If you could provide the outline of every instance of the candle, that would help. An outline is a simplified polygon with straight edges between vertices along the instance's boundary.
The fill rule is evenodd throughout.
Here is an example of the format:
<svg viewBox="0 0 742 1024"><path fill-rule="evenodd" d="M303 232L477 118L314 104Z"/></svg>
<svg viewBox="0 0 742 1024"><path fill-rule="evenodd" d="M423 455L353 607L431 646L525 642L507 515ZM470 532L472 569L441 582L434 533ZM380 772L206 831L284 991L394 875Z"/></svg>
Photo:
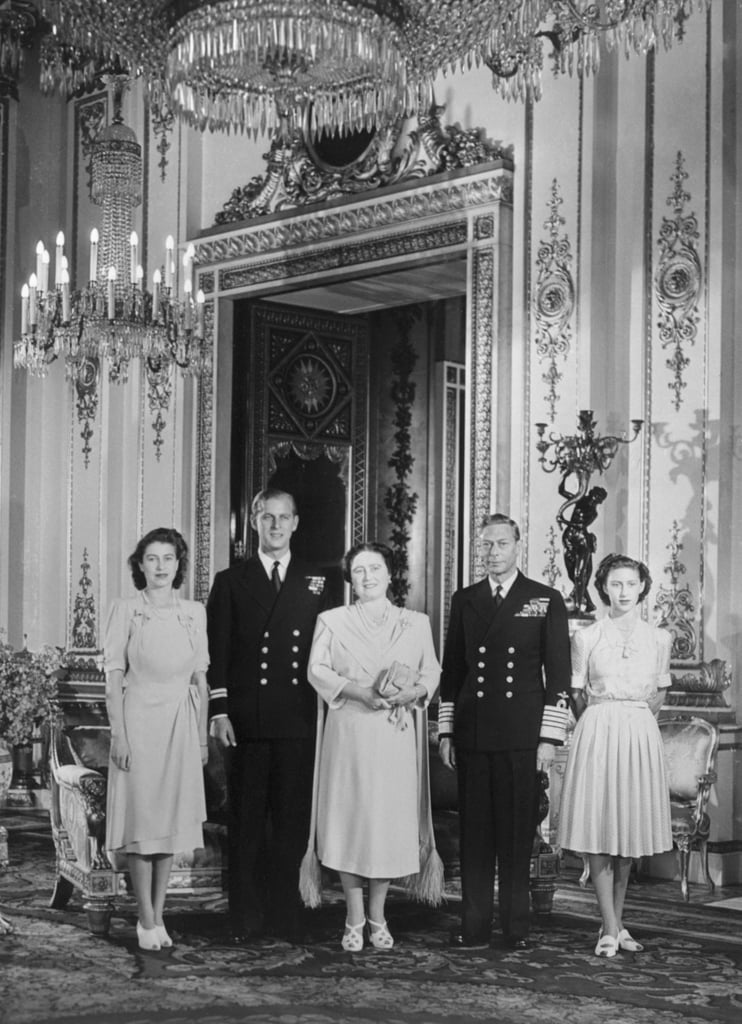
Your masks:
<svg viewBox="0 0 742 1024"><path fill-rule="evenodd" d="M38 278L39 289L43 295L48 291L50 255L48 251L44 248L41 261L41 273Z"/></svg>
<svg viewBox="0 0 742 1024"><path fill-rule="evenodd" d="M107 293L108 319L111 321L115 319L115 288L116 276L117 276L115 267L111 266L108 271L108 289Z"/></svg>
<svg viewBox="0 0 742 1024"><path fill-rule="evenodd" d="M37 294L37 278L35 274L31 274L29 281L29 315L31 327L37 323L37 310L36 306Z"/></svg>
<svg viewBox="0 0 742 1024"><path fill-rule="evenodd" d="M28 334L29 308L29 294L30 294L28 285L24 283L21 290L21 296L22 300L21 307L21 335L24 336Z"/></svg>
<svg viewBox="0 0 742 1024"><path fill-rule="evenodd" d="M204 336L204 322L205 296L203 290L199 289L197 293L196 301L197 305L197 337L202 340Z"/></svg>
<svg viewBox="0 0 742 1024"><path fill-rule="evenodd" d="M136 231L132 231L130 238L130 283L134 286L136 283L136 271L138 260L138 236Z"/></svg>
<svg viewBox="0 0 742 1024"><path fill-rule="evenodd" d="M165 273L165 288L169 290L172 286L172 277L174 265L173 260L174 242L173 237L169 235L166 240Z"/></svg>
<svg viewBox="0 0 742 1024"><path fill-rule="evenodd" d="M61 285L62 297L62 320L64 324L68 324L71 318L70 297L69 272L64 268L62 271L62 281Z"/></svg>
<svg viewBox="0 0 742 1024"><path fill-rule="evenodd" d="M141 264L137 264L135 275L135 284L137 288L142 289L143 280L144 274L143 268Z"/></svg>
<svg viewBox="0 0 742 1024"><path fill-rule="evenodd" d="M63 232L59 231L56 238L55 280L55 287L59 287L61 283L62 264L63 252L65 238Z"/></svg>
<svg viewBox="0 0 742 1024"><path fill-rule="evenodd" d="M36 274L38 282L42 280L42 264L43 254L45 251L45 247L43 241L39 240L36 246Z"/></svg>
<svg viewBox="0 0 742 1024"><path fill-rule="evenodd" d="M90 253L89 276L89 280L92 284L97 281L97 272L98 250L99 234L97 228L92 228L90 235Z"/></svg>
<svg viewBox="0 0 742 1024"><path fill-rule="evenodd" d="M155 322L159 319L160 303L161 274L159 270L155 270L153 277L153 294L152 317L152 321Z"/></svg>
<svg viewBox="0 0 742 1024"><path fill-rule="evenodd" d="M184 282L184 294L187 289L192 292L192 263L189 251L186 251L183 256L182 261L183 266Z"/></svg>
<svg viewBox="0 0 742 1024"><path fill-rule="evenodd" d="M186 281L184 285L185 324L185 329L190 330L192 326L192 285L190 281Z"/></svg>

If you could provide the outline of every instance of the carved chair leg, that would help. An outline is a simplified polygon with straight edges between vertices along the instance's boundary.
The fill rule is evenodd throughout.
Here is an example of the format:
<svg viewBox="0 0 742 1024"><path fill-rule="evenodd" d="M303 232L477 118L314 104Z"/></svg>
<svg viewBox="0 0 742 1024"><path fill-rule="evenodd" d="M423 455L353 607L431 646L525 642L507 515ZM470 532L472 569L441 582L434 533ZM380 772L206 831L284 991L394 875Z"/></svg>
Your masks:
<svg viewBox="0 0 742 1024"><path fill-rule="evenodd" d="M84 905L90 930L92 934L104 937L108 935L110 927L110 922L114 907L113 903L110 899L96 898L91 897Z"/></svg>
<svg viewBox="0 0 742 1024"><path fill-rule="evenodd" d="M50 908L57 909L62 909L67 906L74 890L74 885L70 880L60 874L57 878L53 892L49 904Z"/></svg>
<svg viewBox="0 0 742 1024"><path fill-rule="evenodd" d="M699 850L703 874L706 884L710 891L714 893L715 885L710 875L708 863L708 843L704 839L699 846Z"/></svg>

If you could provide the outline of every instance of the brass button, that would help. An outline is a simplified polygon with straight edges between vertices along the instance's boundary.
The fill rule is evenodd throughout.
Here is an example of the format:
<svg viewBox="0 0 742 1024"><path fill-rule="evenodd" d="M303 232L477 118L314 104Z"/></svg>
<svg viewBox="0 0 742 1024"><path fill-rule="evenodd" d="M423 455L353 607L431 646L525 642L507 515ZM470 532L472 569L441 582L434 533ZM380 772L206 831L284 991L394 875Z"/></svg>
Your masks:
<svg viewBox="0 0 742 1024"><path fill-rule="evenodd" d="M514 667L514 663L511 661L507 663L506 667L509 669L515 668Z"/></svg>
<svg viewBox="0 0 742 1024"><path fill-rule="evenodd" d="M479 653L486 653L486 647L482 646L480 646L479 650L478 648Z"/></svg>
<svg viewBox="0 0 742 1024"><path fill-rule="evenodd" d="M510 675L506 677L506 681L507 683L511 683L514 681L512 675L511 677Z"/></svg>
<svg viewBox="0 0 742 1024"><path fill-rule="evenodd" d="M484 669L485 667L485 663L483 662L479 662L478 664L478 668L480 669Z"/></svg>
<svg viewBox="0 0 742 1024"><path fill-rule="evenodd" d="M261 667L262 670L267 670L268 666L269 665L265 662L263 662L260 667Z"/></svg>
<svg viewBox="0 0 742 1024"><path fill-rule="evenodd" d="M510 654L514 654L515 652L515 648L511 646L511 647L508 648L508 653Z"/></svg>
<svg viewBox="0 0 742 1024"><path fill-rule="evenodd" d="M478 691L477 692L477 696L478 698L482 698L484 696L484 692L480 690Z"/></svg>
<svg viewBox="0 0 742 1024"><path fill-rule="evenodd" d="M509 699L513 697L513 692L511 691L507 691L505 695L507 699L508 698Z"/></svg>
<svg viewBox="0 0 742 1024"><path fill-rule="evenodd" d="M262 685L266 685L269 683L268 682L267 678L261 678L260 680L260 684Z"/></svg>

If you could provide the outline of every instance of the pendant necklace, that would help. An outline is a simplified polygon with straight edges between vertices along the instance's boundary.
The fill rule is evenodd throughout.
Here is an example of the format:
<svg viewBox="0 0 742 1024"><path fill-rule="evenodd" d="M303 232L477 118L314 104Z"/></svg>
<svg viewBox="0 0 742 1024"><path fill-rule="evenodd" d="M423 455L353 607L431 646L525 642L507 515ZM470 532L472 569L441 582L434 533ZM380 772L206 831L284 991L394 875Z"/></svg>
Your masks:
<svg viewBox="0 0 742 1024"><path fill-rule="evenodd" d="M614 627L619 635L619 646L622 648L621 653L621 657L625 659L629 658L631 654L635 652L636 649L632 643L632 640L638 624L638 622L634 623L630 630L626 631L619 628L614 621Z"/></svg>

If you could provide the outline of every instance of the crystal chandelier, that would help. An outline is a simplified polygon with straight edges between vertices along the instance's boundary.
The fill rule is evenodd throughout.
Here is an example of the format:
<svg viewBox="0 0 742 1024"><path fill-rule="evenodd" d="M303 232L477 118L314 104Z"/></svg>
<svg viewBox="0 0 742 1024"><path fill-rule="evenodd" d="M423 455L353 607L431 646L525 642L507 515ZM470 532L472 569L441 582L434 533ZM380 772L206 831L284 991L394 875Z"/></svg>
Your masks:
<svg viewBox="0 0 742 1024"><path fill-rule="evenodd" d="M306 120L315 134L368 129L380 120L429 108L435 75L484 63L493 70L493 85L507 98L540 96L545 47L550 45L555 73L592 74L598 70L601 44L643 54L660 42L668 48L693 9L707 9L708 0L374 0L42 0L42 12L53 30L42 51L42 84L68 90L90 84L101 67L119 66L147 80L154 105L176 112L199 129L242 130L253 134L283 132Z"/></svg>
<svg viewBox="0 0 742 1024"><path fill-rule="evenodd" d="M107 361L109 378L114 383L127 381L130 359L147 358L151 368L161 370L175 363L186 375L199 375L208 359L204 343L204 295L200 290L193 301L193 248L184 253L182 295L178 299L173 239L166 241L164 268L154 271L152 293L144 289L143 270L139 262L139 240L132 228L133 209L141 203L142 157L134 132L123 123L120 110L120 89L115 89L114 114L111 124L99 133L91 150L92 184L91 199L102 208L102 226L91 232L87 284L76 291L71 291L71 269L64 253L64 236L61 231L56 238L53 285L50 280L51 256L41 240L36 246L36 269L21 291L21 339L14 344L14 365L44 377L51 362L63 356L67 377L75 382L85 375L88 360Z"/></svg>

